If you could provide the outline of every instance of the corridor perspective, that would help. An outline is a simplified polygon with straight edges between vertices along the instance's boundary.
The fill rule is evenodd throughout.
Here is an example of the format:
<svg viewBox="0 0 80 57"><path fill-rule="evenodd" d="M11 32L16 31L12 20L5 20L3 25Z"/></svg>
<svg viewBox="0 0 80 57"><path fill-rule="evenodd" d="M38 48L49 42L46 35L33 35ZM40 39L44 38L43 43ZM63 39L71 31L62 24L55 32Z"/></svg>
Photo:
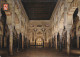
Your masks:
<svg viewBox="0 0 80 57"><path fill-rule="evenodd" d="M80 0L0 0L0 57L80 57Z"/></svg>

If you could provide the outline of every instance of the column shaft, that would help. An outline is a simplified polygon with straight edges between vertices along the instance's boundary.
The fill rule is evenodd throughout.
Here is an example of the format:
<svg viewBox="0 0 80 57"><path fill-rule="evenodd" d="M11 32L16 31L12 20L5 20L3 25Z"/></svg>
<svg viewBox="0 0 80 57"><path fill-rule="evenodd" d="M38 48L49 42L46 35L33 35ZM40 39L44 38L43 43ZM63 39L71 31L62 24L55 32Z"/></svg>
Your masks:
<svg viewBox="0 0 80 57"><path fill-rule="evenodd" d="M5 36L4 38L4 48L6 48L7 44L7 40Z"/></svg>
<svg viewBox="0 0 80 57"><path fill-rule="evenodd" d="M10 33L9 44L9 49L10 55L13 55L13 35L12 28L10 29Z"/></svg>
<svg viewBox="0 0 80 57"><path fill-rule="evenodd" d="M77 48L79 48L79 36L77 36Z"/></svg>
<svg viewBox="0 0 80 57"><path fill-rule="evenodd" d="M2 44L3 41L2 36L1 37L1 49L2 47L3 42Z"/></svg>
<svg viewBox="0 0 80 57"><path fill-rule="evenodd" d="M57 48L57 34L55 35L56 39L55 37L56 43L56 50Z"/></svg>
<svg viewBox="0 0 80 57"><path fill-rule="evenodd" d="M24 34L22 34L22 49L24 49Z"/></svg>
<svg viewBox="0 0 80 57"><path fill-rule="evenodd" d="M60 51L62 51L62 32L60 35Z"/></svg>
<svg viewBox="0 0 80 57"><path fill-rule="evenodd" d="M17 52L19 52L19 34L18 32L17 44Z"/></svg>
<svg viewBox="0 0 80 57"><path fill-rule="evenodd" d="M67 53L69 56L70 52L70 31L67 30Z"/></svg>

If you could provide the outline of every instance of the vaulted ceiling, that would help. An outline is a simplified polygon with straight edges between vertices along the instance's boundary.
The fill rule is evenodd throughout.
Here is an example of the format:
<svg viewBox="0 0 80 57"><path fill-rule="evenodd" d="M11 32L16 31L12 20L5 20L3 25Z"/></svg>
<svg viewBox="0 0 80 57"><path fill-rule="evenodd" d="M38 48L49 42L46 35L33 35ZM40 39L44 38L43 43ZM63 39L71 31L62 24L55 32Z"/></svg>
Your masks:
<svg viewBox="0 0 80 57"><path fill-rule="evenodd" d="M57 1L58 0L22 0L23 5L29 18L29 20L49 20L51 16Z"/></svg>

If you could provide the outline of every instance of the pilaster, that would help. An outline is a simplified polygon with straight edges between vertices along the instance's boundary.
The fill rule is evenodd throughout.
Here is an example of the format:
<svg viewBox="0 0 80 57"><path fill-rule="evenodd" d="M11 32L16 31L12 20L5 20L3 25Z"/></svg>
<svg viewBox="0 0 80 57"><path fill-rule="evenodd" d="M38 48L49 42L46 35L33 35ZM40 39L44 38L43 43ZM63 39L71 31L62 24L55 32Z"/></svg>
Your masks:
<svg viewBox="0 0 80 57"><path fill-rule="evenodd" d="M10 55L13 55L13 30L11 25L7 26L9 27L10 33L9 44L9 49Z"/></svg>
<svg viewBox="0 0 80 57"><path fill-rule="evenodd" d="M55 37L56 47L56 51L58 49L57 44L57 34L56 32Z"/></svg>
<svg viewBox="0 0 80 57"><path fill-rule="evenodd" d="M17 41L17 52L19 52L19 41L20 35L20 31L17 31L18 36Z"/></svg>
<svg viewBox="0 0 80 57"><path fill-rule="evenodd" d="M77 48L79 48L79 36L77 36Z"/></svg>
<svg viewBox="0 0 80 57"><path fill-rule="evenodd" d="M8 47L7 46L7 39L8 38L4 37L4 48Z"/></svg>
<svg viewBox="0 0 80 57"><path fill-rule="evenodd" d="M24 49L24 34L22 32L22 49Z"/></svg>
<svg viewBox="0 0 80 57"><path fill-rule="evenodd" d="M70 52L70 29L72 28L67 28L67 53L69 56Z"/></svg>
<svg viewBox="0 0 80 57"><path fill-rule="evenodd" d="M60 38L60 51L62 51L62 30L63 32L62 28L59 32Z"/></svg>

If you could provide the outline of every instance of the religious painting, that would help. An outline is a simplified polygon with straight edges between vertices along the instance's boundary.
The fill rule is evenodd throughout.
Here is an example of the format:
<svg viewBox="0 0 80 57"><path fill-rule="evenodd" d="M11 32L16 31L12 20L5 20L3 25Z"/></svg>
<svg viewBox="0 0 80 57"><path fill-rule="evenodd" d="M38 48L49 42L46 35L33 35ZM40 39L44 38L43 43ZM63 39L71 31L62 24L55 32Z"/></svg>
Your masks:
<svg viewBox="0 0 80 57"><path fill-rule="evenodd" d="M9 4L8 3L4 3L3 5L3 9L4 11L8 11L9 9Z"/></svg>

